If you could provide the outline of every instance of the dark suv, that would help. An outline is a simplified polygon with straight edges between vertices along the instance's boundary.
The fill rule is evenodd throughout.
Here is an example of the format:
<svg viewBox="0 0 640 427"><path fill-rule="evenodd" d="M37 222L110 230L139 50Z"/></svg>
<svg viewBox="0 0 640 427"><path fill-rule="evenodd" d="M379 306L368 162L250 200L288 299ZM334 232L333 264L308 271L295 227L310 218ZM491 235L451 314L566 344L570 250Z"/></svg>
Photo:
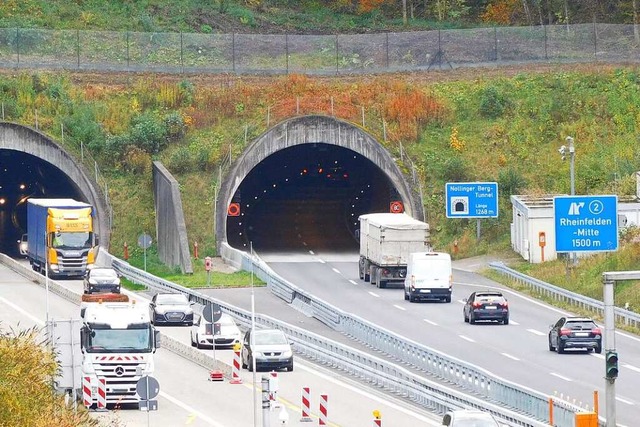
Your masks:
<svg viewBox="0 0 640 427"><path fill-rule="evenodd" d="M598 353L602 353L602 332L592 319L583 317L562 317L550 328L548 339L549 351L556 351L560 354L564 353L566 348L581 348Z"/></svg>
<svg viewBox="0 0 640 427"><path fill-rule="evenodd" d="M506 325L509 323L509 306L507 300L500 291L478 291L472 293L468 298L464 300L465 304L463 308L463 313L464 321L473 324L477 321L499 321Z"/></svg>

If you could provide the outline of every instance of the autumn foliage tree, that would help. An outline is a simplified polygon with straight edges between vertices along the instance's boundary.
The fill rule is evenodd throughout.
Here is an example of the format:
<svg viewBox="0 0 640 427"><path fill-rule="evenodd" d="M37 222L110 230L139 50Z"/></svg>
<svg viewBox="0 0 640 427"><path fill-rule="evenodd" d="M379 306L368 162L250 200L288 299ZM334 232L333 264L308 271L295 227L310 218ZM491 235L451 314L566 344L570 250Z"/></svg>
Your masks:
<svg viewBox="0 0 640 427"><path fill-rule="evenodd" d="M38 342L38 331L34 329L4 332L0 328L0 426L59 427L94 426L98 425L97 421L93 420L81 405L74 414L73 408L66 407L63 396L55 393L52 388L52 380L58 368L53 353L47 349L44 342Z"/></svg>

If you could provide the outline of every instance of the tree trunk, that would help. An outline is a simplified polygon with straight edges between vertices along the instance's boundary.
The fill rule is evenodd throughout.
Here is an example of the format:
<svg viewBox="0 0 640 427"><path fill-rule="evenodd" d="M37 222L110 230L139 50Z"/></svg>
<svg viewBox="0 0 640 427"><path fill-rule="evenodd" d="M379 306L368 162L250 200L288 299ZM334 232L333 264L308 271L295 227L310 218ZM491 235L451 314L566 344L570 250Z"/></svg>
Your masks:
<svg viewBox="0 0 640 427"><path fill-rule="evenodd" d="M403 0L403 24L406 25L407 25L407 0Z"/></svg>

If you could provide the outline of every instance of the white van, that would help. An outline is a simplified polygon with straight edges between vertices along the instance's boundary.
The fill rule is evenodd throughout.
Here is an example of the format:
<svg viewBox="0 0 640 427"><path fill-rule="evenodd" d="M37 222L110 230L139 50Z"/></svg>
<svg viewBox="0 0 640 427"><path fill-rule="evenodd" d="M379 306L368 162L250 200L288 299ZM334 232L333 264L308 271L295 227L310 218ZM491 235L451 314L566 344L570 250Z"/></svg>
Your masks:
<svg viewBox="0 0 640 427"><path fill-rule="evenodd" d="M407 273L404 284L404 297L411 302L421 299L435 299L447 302L451 302L452 288L452 267L451 258L448 253L436 252L422 252L418 253L410 253L407 266Z"/></svg>

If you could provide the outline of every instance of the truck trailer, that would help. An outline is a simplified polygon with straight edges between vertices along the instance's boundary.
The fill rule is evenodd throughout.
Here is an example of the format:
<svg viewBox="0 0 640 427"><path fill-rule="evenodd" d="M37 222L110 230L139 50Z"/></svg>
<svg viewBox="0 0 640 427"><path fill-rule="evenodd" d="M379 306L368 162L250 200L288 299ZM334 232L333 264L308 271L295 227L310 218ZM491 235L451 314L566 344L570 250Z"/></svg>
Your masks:
<svg viewBox="0 0 640 427"><path fill-rule="evenodd" d="M27 236L26 255L33 269L53 277L81 277L96 262L98 239L94 231L94 216L93 207L89 204L71 199L47 199L29 198L27 202Z"/></svg>
<svg viewBox="0 0 640 427"><path fill-rule="evenodd" d="M404 282L407 272L407 265L410 252L427 252L431 250L429 228L428 224L413 218L404 213L373 213L359 216L360 230L359 237L360 241L359 274L360 279L382 288L392 285L396 287L404 287Z"/></svg>
<svg viewBox="0 0 640 427"><path fill-rule="evenodd" d="M140 304L123 294L93 294L82 296L81 311L82 325L80 333L80 346L83 355L81 373L83 385L81 394L87 407L100 407L140 403L140 397L136 391L137 382L144 376L151 376L154 371L154 354L159 345L159 333L151 323L147 304Z"/></svg>

